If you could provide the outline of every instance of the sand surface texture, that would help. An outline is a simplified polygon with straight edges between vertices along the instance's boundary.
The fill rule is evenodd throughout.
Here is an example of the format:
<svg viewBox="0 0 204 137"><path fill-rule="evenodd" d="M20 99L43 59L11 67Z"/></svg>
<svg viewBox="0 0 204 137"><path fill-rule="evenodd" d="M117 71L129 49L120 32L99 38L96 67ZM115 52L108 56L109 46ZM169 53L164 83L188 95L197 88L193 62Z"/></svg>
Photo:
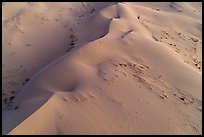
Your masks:
<svg viewBox="0 0 204 137"><path fill-rule="evenodd" d="M202 3L150 3L135 2L115 3L87 3L83 2L73 3L32 2L12 3L2 3L2 39L3 59L2 67L3 71L2 106L3 134L110 134L202 134L202 50Z"/></svg>

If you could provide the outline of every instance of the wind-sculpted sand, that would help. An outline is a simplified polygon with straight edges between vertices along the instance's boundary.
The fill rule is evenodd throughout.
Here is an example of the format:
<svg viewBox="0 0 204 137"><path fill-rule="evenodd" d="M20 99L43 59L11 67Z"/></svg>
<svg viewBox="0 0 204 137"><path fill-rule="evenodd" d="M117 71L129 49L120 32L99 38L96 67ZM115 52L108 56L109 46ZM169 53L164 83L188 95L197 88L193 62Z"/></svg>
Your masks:
<svg viewBox="0 0 204 137"><path fill-rule="evenodd" d="M202 134L202 58L202 3L144 3L140 2L110 3L88 3L84 2L72 3L33 2L11 3L7 2L2 4L3 11L2 16L3 64L2 113L2 134L9 134L13 135L22 134L95 134Z"/></svg>

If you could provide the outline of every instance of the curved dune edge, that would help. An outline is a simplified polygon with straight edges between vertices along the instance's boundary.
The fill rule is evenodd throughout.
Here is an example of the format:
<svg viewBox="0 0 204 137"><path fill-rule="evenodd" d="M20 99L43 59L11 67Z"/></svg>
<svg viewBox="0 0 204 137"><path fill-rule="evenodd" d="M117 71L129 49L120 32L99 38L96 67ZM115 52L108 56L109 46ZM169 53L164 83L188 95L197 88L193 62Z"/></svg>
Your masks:
<svg viewBox="0 0 204 137"><path fill-rule="evenodd" d="M6 119L3 123L9 119L3 134L202 134L202 130L201 89L201 72L193 66L184 62L185 58L174 51L172 47L168 47L166 41L161 42L157 39L161 33L156 30L162 30L169 31L165 26L169 26L174 32L182 21L181 17L188 19L190 23L183 25L180 29L184 34L193 31L199 23L198 19L189 18L181 14L176 16L175 13L168 13L161 11L160 18L163 23L164 16L176 21L178 23L166 22L166 24L155 25L154 19L151 25L145 23L146 18L151 18L148 13L153 12L149 8L139 5L133 5L130 3L120 3L108 7L96 12L89 20L82 25L80 36L86 41L93 41L78 48L73 50L59 60L47 67L32 79L29 82L17 95L15 99L16 104L21 104L18 109L8 115L3 115ZM178 36L173 32L168 32L174 37ZM10 127L19 122L21 122L14 128ZM42 105L43 100L49 100ZM193 24L192 28L187 27ZM25 119L23 122L18 119ZM175 43L178 41L170 40ZM30 110L35 111L31 113ZM181 6L185 7L185 4Z"/></svg>

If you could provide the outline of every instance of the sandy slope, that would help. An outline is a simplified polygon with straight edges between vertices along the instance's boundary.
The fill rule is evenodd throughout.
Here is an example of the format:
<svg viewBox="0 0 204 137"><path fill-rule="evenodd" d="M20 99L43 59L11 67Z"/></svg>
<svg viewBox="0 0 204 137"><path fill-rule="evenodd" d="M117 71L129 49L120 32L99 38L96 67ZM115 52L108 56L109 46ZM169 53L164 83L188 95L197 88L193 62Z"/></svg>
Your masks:
<svg viewBox="0 0 204 137"><path fill-rule="evenodd" d="M201 3L60 3L56 5L52 3L12 3L6 3L3 7L3 91L3 129L2 134L202 134L202 103L201 80L202 70L201 66L202 22ZM24 80L30 78L27 84ZM14 93L10 93L13 89Z"/></svg>

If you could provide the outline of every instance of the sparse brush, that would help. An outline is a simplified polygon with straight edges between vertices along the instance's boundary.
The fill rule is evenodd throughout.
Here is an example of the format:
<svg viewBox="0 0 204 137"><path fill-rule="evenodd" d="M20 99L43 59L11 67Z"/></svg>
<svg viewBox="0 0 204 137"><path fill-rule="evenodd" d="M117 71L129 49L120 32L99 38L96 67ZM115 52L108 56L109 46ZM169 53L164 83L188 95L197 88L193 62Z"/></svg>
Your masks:
<svg viewBox="0 0 204 137"><path fill-rule="evenodd" d="M10 101L11 101L16 97L12 96L10 97Z"/></svg>
<svg viewBox="0 0 204 137"><path fill-rule="evenodd" d="M31 79L28 78L26 78L25 81L27 82Z"/></svg>
<svg viewBox="0 0 204 137"><path fill-rule="evenodd" d="M15 110L19 108L19 106L15 106L14 108Z"/></svg>
<svg viewBox="0 0 204 137"><path fill-rule="evenodd" d="M75 45L73 39L71 42L71 46Z"/></svg>
<svg viewBox="0 0 204 137"><path fill-rule="evenodd" d="M2 101L7 102L7 98L6 98Z"/></svg>
<svg viewBox="0 0 204 137"><path fill-rule="evenodd" d="M91 13L93 13L95 11L94 7L90 12Z"/></svg>

